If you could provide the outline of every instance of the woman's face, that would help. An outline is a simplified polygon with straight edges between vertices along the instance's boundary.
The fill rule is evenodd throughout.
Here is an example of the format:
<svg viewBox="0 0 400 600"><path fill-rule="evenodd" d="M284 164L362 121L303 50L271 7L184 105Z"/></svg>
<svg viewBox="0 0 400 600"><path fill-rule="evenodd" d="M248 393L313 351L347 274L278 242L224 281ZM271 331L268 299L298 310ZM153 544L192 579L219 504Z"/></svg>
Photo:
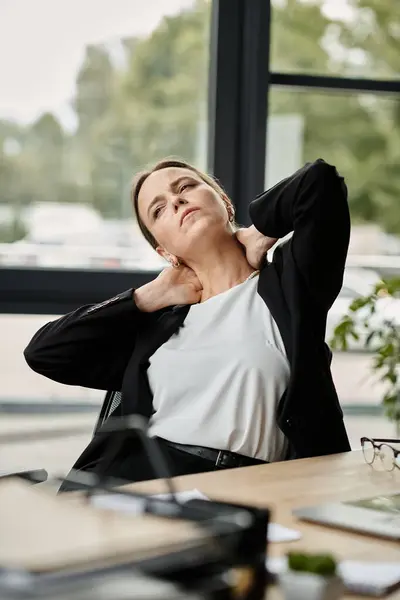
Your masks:
<svg viewBox="0 0 400 600"><path fill-rule="evenodd" d="M159 244L157 251L167 259L171 255L184 259L192 255L206 240L229 230L228 198L224 199L209 185L205 182L194 172L186 168L170 167L153 172L144 182L140 190L138 198L138 206L140 218Z"/></svg>

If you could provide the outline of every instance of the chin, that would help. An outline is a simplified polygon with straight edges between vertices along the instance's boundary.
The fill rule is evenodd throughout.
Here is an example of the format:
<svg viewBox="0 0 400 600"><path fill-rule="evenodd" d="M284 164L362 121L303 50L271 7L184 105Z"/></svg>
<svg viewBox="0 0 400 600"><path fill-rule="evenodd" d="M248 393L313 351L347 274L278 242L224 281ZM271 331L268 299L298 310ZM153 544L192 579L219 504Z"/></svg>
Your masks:
<svg viewBox="0 0 400 600"><path fill-rule="evenodd" d="M206 245L213 243L217 240L222 238L227 235L226 224L218 222L209 218L203 217L193 221L185 234L185 240L188 242L187 247L189 251L196 247L203 247Z"/></svg>

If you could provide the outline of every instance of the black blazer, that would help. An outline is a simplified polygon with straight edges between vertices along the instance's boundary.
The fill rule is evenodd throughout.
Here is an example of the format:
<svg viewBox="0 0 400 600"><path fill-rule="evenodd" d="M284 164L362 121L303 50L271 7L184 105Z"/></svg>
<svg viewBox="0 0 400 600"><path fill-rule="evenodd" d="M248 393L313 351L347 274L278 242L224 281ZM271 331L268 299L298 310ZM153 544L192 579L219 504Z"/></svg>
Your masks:
<svg viewBox="0 0 400 600"><path fill-rule="evenodd" d="M250 216L256 228L266 236L281 238L293 231L292 239L275 250L272 262L265 263L259 275L258 292L270 310L280 330L291 367L290 382L279 403L277 423L289 440L290 458L311 457L350 450L342 413L330 371L331 352L324 342L327 313L341 288L350 232L350 222L346 186L334 167L320 159L306 165L294 174L258 196L250 205ZM150 356L182 326L191 306L175 306L152 313L141 313L135 305L131 289L97 305L85 306L53 322L47 324L36 333L24 353L27 362L34 371L61 383L98 389L122 391L122 400L114 415L142 414L149 419L153 410L147 371ZM81 468L101 457L105 434L96 434L74 467Z"/></svg>

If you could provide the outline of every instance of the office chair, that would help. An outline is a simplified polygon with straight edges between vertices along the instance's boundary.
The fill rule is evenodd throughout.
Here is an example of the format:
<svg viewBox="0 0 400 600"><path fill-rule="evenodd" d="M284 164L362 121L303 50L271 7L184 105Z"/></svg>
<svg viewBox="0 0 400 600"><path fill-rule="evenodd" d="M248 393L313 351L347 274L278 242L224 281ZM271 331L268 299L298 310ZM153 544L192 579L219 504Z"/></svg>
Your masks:
<svg viewBox="0 0 400 600"><path fill-rule="evenodd" d="M96 433L99 429L119 407L121 403L121 392L108 391L105 396L101 410L95 426L94 433ZM47 481L48 477L48 472L44 469L33 469L35 470L13 471L0 471L0 481L12 477L18 477L33 484L41 483Z"/></svg>
<svg viewBox="0 0 400 600"><path fill-rule="evenodd" d="M118 408L121 403L121 392L113 391L108 391L105 396L101 410L97 421L95 426L94 433L96 433L99 429Z"/></svg>

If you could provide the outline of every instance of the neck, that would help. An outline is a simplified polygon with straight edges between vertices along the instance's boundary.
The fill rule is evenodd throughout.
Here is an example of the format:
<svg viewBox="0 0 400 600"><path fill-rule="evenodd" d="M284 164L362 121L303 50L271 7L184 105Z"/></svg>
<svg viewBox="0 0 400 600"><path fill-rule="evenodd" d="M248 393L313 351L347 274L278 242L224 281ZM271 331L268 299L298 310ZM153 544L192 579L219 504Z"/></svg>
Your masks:
<svg viewBox="0 0 400 600"><path fill-rule="evenodd" d="M239 284L245 281L255 270L248 262L245 255L244 250L234 236L228 235L223 240L219 239L217 243L208 247L207 249L193 259L185 260L186 264L195 272L203 287L201 299L202 302Z"/></svg>

